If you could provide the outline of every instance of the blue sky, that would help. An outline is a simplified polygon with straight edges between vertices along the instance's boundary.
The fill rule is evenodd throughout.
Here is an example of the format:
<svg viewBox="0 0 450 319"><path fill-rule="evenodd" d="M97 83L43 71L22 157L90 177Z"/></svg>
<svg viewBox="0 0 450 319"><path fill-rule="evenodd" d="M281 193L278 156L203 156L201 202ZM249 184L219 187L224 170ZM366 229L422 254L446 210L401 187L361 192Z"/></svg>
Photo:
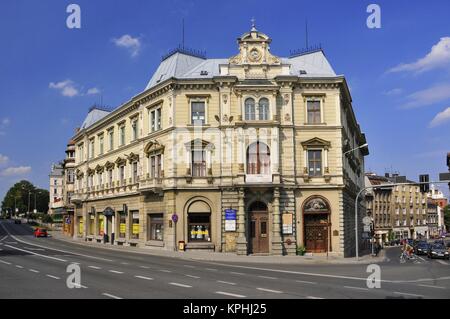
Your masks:
<svg viewBox="0 0 450 319"><path fill-rule="evenodd" d="M366 161L366 169L380 173L393 170L414 179L421 173L430 173L432 179L438 179L438 172L446 172L445 155L450 149L450 38L450 2L446 0L422 1L368 1L358 0L336 1L219 1L70 0L3 0L0 4L0 37L2 44L0 52L0 200L12 184L21 179L28 179L40 187L48 188L48 174L52 163L64 158L65 145L84 118L90 106L101 101L111 107L116 107L144 89L164 54L181 43L181 19L185 19L186 46L207 52L207 57L226 58L237 53L236 38L250 29L250 18L255 17L257 27L273 39L271 50L275 55L288 56L291 50L303 48L305 44L305 19L308 19L310 44L321 43L330 62L337 73L345 75L350 86L357 118L368 139L371 154ZM369 29L366 25L367 7L372 2L381 6L382 29ZM66 8L71 2L81 6L81 30L68 29Z"/></svg>

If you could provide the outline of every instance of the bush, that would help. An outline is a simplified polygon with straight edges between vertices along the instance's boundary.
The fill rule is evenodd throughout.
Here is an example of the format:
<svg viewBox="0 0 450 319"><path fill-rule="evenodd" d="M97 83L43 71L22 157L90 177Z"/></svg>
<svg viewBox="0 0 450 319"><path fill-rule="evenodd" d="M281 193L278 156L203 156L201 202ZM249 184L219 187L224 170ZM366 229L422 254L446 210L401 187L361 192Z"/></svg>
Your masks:
<svg viewBox="0 0 450 319"><path fill-rule="evenodd" d="M298 246L296 252L298 253L296 254L301 256L305 255L306 251L306 248L303 246Z"/></svg>

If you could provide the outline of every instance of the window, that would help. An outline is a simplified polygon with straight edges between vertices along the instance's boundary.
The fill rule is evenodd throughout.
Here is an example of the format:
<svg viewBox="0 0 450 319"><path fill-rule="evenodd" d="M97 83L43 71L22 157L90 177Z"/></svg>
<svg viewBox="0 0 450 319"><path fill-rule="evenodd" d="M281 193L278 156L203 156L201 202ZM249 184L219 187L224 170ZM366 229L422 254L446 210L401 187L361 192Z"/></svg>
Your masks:
<svg viewBox="0 0 450 319"><path fill-rule="evenodd" d="M320 150L309 150L308 153L308 168L309 176L322 176L322 151Z"/></svg>
<svg viewBox="0 0 450 319"><path fill-rule="evenodd" d="M307 105L308 123L311 124L317 124L321 123L321 116L320 105L320 101L307 101Z"/></svg>
<svg viewBox="0 0 450 319"><path fill-rule="evenodd" d="M108 131L109 139L109 151L112 151L114 148L114 132L112 129Z"/></svg>
<svg viewBox="0 0 450 319"><path fill-rule="evenodd" d="M188 223L189 241L194 242L211 242L211 231L210 214L206 213L188 213Z"/></svg>
<svg viewBox="0 0 450 319"><path fill-rule="evenodd" d="M139 211L131 211L132 221L131 238L134 239L139 239Z"/></svg>
<svg viewBox="0 0 450 319"><path fill-rule="evenodd" d="M201 125L205 124L205 102L192 102L191 105L191 123L194 125Z"/></svg>
<svg viewBox="0 0 450 319"><path fill-rule="evenodd" d="M192 153L192 176L199 177L207 176L206 175L206 151L202 149L193 149L191 155Z"/></svg>
<svg viewBox="0 0 450 319"><path fill-rule="evenodd" d="M93 175L89 175L88 178L88 187L93 187Z"/></svg>
<svg viewBox="0 0 450 319"><path fill-rule="evenodd" d="M125 238L126 236L126 216L123 212L119 212L119 238Z"/></svg>
<svg viewBox="0 0 450 319"><path fill-rule="evenodd" d="M113 181L113 170L111 169L110 168L107 172L109 186L112 187Z"/></svg>
<svg viewBox="0 0 450 319"><path fill-rule="evenodd" d="M94 235L94 231L95 227L94 229L95 221L95 215L93 214L89 214L89 235Z"/></svg>
<svg viewBox="0 0 450 319"><path fill-rule="evenodd" d="M138 137L138 119L136 119L132 121L132 139L133 141L137 139Z"/></svg>
<svg viewBox="0 0 450 319"><path fill-rule="evenodd" d="M150 124L151 132L153 132L157 131L161 129L161 108L160 108L150 111Z"/></svg>
<svg viewBox="0 0 450 319"><path fill-rule="evenodd" d="M95 141L93 137L89 142L88 154L88 158L91 159L94 157L94 149Z"/></svg>
<svg viewBox="0 0 450 319"><path fill-rule="evenodd" d="M120 146L126 145L125 144L125 125L123 125L119 128L120 142Z"/></svg>
<svg viewBox="0 0 450 319"><path fill-rule="evenodd" d="M247 174L257 174L266 175L270 174L270 151L267 145L263 143L257 142L252 144L248 147L247 154Z"/></svg>
<svg viewBox="0 0 450 319"><path fill-rule="evenodd" d="M136 162L132 163L132 165L133 183L137 183L138 181L138 164L139 163Z"/></svg>
<svg viewBox="0 0 450 319"><path fill-rule="evenodd" d="M103 184L103 175L102 173L98 173L97 179L99 187L100 186Z"/></svg>
<svg viewBox="0 0 450 319"><path fill-rule="evenodd" d="M253 98L247 98L245 101L245 120L255 120L255 102Z"/></svg>
<svg viewBox="0 0 450 319"><path fill-rule="evenodd" d="M70 183L74 183L74 171L72 169L68 169L67 174L67 182Z"/></svg>
<svg viewBox="0 0 450 319"><path fill-rule="evenodd" d="M266 98L261 98L259 101L259 120L268 120L269 118L269 100Z"/></svg>
<svg viewBox="0 0 450 319"><path fill-rule="evenodd" d="M100 155L104 153L104 138L102 134L100 137L99 135L99 153Z"/></svg>
<svg viewBox="0 0 450 319"><path fill-rule="evenodd" d="M150 159L150 177L153 178L160 178L161 176L161 154L157 154L159 155L151 156Z"/></svg>
<svg viewBox="0 0 450 319"><path fill-rule="evenodd" d="M149 236L149 240L162 241L163 241L163 214L150 214L149 217L149 223L150 227Z"/></svg>
<svg viewBox="0 0 450 319"><path fill-rule="evenodd" d="M82 162L84 161L84 144L80 144L78 147L79 161Z"/></svg>
<svg viewBox="0 0 450 319"><path fill-rule="evenodd" d="M123 165L119 167L119 180L122 186L124 184L125 178L125 165L124 167Z"/></svg>
<svg viewBox="0 0 450 319"><path fill-rule="evenodd" d="M98 217L98 233L96 233L100 236L103 236L104 234L104 216L103 214L99 214Z"/></svg>

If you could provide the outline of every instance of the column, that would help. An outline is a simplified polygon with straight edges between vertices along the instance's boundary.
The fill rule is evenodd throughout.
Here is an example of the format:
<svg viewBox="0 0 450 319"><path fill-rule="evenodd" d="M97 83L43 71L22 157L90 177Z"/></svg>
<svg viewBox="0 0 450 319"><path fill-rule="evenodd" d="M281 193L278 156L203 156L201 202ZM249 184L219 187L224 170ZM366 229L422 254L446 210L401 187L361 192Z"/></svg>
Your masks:
<svg viewBox="0 0 450 319"><path fill-rule="evenodd" d="M238 210L237 214L238 222L237 229L238 233L237 244L237 254L240 255L247 255L247 242L245 234L245 215L244 196L245 196L243 187L242 189L241 187L238 192L239 192L238 197Z"/></svg>
<svg viewBox="0 0 450 319"><path fill-rule="evenodd" d="M274 191L273 200L273 220L272 231L273 229L272 236L272 254L275 255L282 255L283 253L280 222L280 196L279 189L275 187Z"/></svg>

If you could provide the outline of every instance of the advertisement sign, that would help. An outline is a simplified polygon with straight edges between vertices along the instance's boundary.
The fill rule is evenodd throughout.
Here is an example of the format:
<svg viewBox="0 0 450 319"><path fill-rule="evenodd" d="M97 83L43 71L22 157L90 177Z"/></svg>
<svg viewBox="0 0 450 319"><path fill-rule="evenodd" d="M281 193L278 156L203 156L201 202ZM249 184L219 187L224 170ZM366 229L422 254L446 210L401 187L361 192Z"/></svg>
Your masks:
<svg viewBox="0 0 450 319"><path fill-rule="evenodd" d="M125 223L121 223L119 226L119 233L124 234L126 233L126 225Z"/></svg>
<svg viewBox="0 0 450 319"><path fill-rule="evenodd" d="M103 215L99 215L98 219L99 225L99 235L102 236L104 235L104 217Z"/></svg>
<svg viewBox="0 0 450 319"><path fill-rule="evenodd" d="M282 214L282 230L283 234L288 235L294 234L293 233L293 214L291 213L284 213L286 214Z"/></svg>
<svg viewBox="0 0 450 319"><path fill-rule="evenodd" d="M132 227L132 234L134 235L138 235L139 233L139 224L133 224Z"/></svg>
<svg viewBox="0 0 450 319"><path fill-rule="evenodd" d="M79 218L79 234L83 234L84 230L84 223L83 218Z"/></svg>
<svg viewBox="0 0 450 319"><path fill-rule="evenodd" d="M236 227L237 211L233 209L226 209L225 212L225 231L228 232L232 232L236 231Z"/></svg>

